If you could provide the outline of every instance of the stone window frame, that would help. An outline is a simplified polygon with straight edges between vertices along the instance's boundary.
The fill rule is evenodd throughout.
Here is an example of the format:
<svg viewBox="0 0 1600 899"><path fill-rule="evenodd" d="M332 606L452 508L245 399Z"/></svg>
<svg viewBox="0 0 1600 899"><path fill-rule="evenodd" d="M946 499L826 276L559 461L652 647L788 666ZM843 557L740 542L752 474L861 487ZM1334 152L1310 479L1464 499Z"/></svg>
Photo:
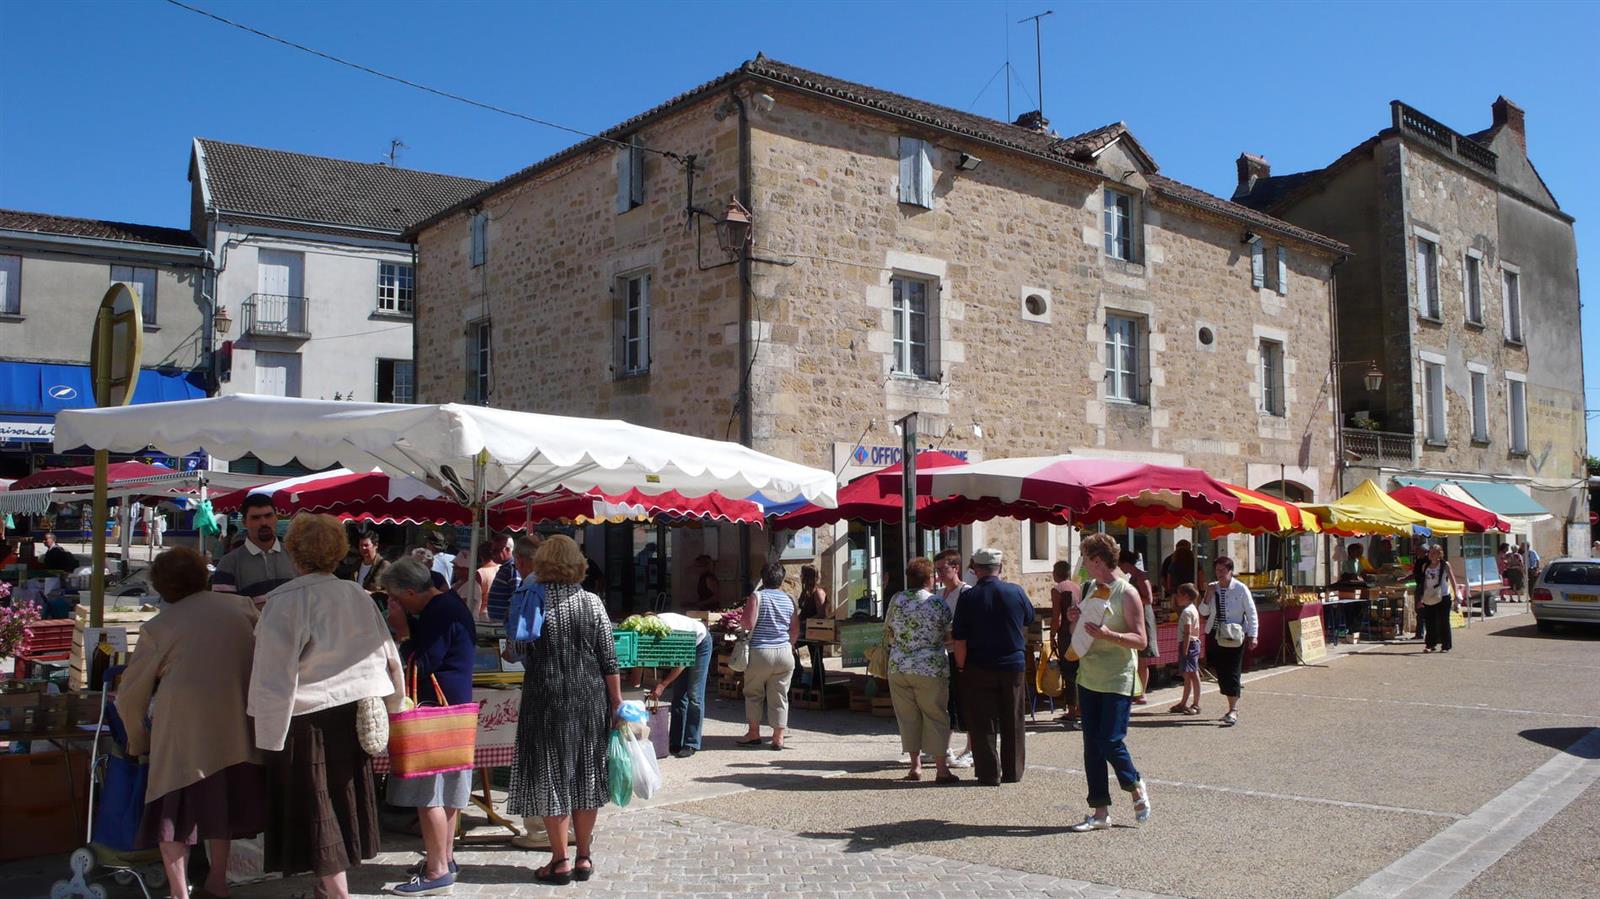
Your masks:
<svg viewBox="0 0 1600 899"><path fill-rule="evenodd" d="M1508 428L1508 454L1513 457L1524 457L1528 455L1530 438L1528 424L1527 374L1520 372L1507 371L1503 373L1506 381L1506 405ZM1520 396L1520 417L1515 399ZM1518 442L1519 418L1521 443Z"/></svg>
<svg viewBox="0 0 1600 899"><path fill-rule="evenodd" d="M1105 402L1133 406L1151 407L1151 362L1150 358L1151 342L1151 327L1149 314L1107 305L1104 310L1102 326L1102 344L1104 351L1104 370L1103 381ZM1111 330L1113 319L1130 322L1134 327L1136 341L1132 348L1134 389L1135 395L1131 397L1121 396L1113 392L1112 386L1114 375L1119 376L1123 374L1112 358L1113 349Z"/></svg>
<svg viewBox="0 0 1600 899"><path fill-rule="evenodd" d="M1442 323L1443 319L1442 298L1440 294L1440 254L1442 250L1442 242L1438 234L1416 226L1412 228L1413 237L1412 258L1416 288L1415 306L1419 317L1429 322ZM1426 273L1418 262L1424 242L1432 249ZM1431 291L1425 294L1425 285L1431 286ZM1430 298L1432 303L1425 304Z"/></svg>
<svg viewBox="0 0 1600 899"><path fill-rule="evenodd" d="M1141 196L1138 191L1119 186L1101 185L1101 249L1104 257L1133 265L1142 265L1144 261L1144 250L1142 234L1144 216L1142 209ZM1127 200L1125 240L1127 246L1126 255L1118 256L1109 246L1114 239L1109 218L1113 213L1106 202L1109 195Z"/></svg>
<svg viewBox="0 0 1600 899"><path fill-rule="evenodd" d="M1269 337L1257 337L1259 379L1258 399L1261 414L1275 418L1287 418L1287 403L1285 394L1287 383L1285 368L1287 353L1285 341ZM1276 354L1276 365L1269 369L1268 362L1271 355L1269 349Z"/></svg>
<svg viewBox="0 0 1600 899"><path fill-rule="evenodd" d="M1464 250L1462 257L1462 301L1465 325L1476 330L1482 330L1485 325L1483 294L1483 275L1485 259L1481 251L1470 247ZM1474 313L1471 291L1471 286L1476 286L1477 290L1476 317Z"/></svg>
<svg viewBox="0 0 1600 899"><path fill-rule="evenodd" d="M1019 556L1021 573L1026 574L1048 573L1052 571L1058 555L1057 525L1047 522L1033 522L1025 520L1018 522L1020 528L1019 539ZM1043 529L1042 533L1045 541L1046 556L1041 557L1035 554L1033 539L1039 528Z"/></svg>
<svg viewBox="0 0 1600 899"><path fill-rule="evenodd" d="M1488 379L1491 371L1487 364L1469 361L1466 365L1468 373L1469 388L1468 393L1472 423L1471 443L1476 446L1489 446L1492 441L1489 425Z"/></svg>
<svg viewBox="0 0 1600 899"><path fill-rule="evenodd" d="M1448 447L1448 392L1446 378L1447 359L1442 355L1427 351L1419 351L1418 358L1420 369L1418 381L1422 396L1420 405L1423 441L1427 447ZM1437 433L1428 388L1428 373L1431 368L1437 371L1438 400Z"/></svg>
<svg viewBox="0 0 1600 899"><path fill-rule="evenodd" d="M1521 346L1525 343L1526 333L1523 320L1524 304L1522 300L1521 269L1518 265L1502 261L1500 266L1501 272L1503 331L1505 342L1510 345Z"/></svg>

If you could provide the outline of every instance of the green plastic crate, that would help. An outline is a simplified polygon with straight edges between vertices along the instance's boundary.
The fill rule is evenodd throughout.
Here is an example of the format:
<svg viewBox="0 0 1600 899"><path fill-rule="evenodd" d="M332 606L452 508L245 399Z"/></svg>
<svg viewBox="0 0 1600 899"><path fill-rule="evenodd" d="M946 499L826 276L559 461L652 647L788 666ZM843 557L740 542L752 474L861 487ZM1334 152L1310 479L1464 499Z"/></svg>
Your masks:
<svg viewBox="0 0 1600 899"><path fill-rule="evenodd" d="M695 663L697 651L697 634L688 632L676 632L663 636L638 634L637 664L642 667L689 667Z"/></svg>
<svg viewBox="0 0 1600 899"><path fill-rule="evenodd" d="M619 667L629 668L638 666L639 638L639 633L631 630L613 630L615 649Z"/></svg>

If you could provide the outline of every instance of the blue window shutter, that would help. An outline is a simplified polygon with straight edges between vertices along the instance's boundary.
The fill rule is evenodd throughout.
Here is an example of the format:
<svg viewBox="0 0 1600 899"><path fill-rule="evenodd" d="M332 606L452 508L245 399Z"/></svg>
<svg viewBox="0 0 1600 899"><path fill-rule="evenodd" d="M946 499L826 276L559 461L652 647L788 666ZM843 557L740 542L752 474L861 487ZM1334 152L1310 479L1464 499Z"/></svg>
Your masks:
<svg viewBox="0 0 1600 899"><path fill-rule="evenodd" d="M899 138L899 153L900 157L898 199L900 203L917 204L919 197L917 180L920 169L919 160L921 141L912 138L903 137Z"/></svg>
<svg viewBox="0 0 1600 899"><path fill-rule="evenodd" d="M929 209L933 208L933 197L934 177L931 159L931 147L926 141L917 141L918 147L918 177L917 181L919 205Z"/></svg>
<svg viewBox="0 0 1600 899"><path fill-rule="evenodd" d="M1263 243L1259 238L1250 243L1251 255L1252 287L1260 289L1264 284L1264 248Z"/></svg>
<svg viewBox="0 0 1600 899"><path fill-rule="evenodd" d="M1281 295L1287 295L1287 281L1288 273L1286 248L1281 244L1276 247L1277 261L1277 273L1276 290Z"/></svg>
<svg viewBox="0 0 1600 899"><path fill-rule="evenodd" d="M615 158L615 165L617 177L617 187L615 199L615 212L623 214L633 207L631 203L633 176L632 172L633 150L629 146L618 151Z"/></svg>

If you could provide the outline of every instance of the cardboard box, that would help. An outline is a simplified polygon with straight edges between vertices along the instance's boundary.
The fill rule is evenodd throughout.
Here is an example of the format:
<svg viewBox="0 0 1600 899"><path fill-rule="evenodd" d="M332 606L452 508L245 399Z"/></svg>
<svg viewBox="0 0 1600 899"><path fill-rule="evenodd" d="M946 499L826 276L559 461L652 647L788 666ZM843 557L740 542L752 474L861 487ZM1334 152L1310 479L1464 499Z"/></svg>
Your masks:
<svg viewBox="0 0 1600 899"><path fill-rule="evenodd" d="M805 639L826 642L833 642L838 640L838 630L839 622L835 619L807 619L806 624Z"/></svg>

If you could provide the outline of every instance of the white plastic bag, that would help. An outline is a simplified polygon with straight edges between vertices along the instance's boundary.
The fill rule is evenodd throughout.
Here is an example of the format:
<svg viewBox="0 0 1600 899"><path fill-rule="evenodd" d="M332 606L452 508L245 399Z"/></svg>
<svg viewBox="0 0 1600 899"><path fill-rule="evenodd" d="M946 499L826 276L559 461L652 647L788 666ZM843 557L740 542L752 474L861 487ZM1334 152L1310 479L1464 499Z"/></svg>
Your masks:
<svg viewBox="0 0 1600 899"><path fill-rule="evenodd" d="M632 770L632 784L635 797L645 800L651 799L659 792L662 782L662 776L655 755L653 746L648 742L633 738L632 734L623 729L624 741L629 751Z"/></svg>

